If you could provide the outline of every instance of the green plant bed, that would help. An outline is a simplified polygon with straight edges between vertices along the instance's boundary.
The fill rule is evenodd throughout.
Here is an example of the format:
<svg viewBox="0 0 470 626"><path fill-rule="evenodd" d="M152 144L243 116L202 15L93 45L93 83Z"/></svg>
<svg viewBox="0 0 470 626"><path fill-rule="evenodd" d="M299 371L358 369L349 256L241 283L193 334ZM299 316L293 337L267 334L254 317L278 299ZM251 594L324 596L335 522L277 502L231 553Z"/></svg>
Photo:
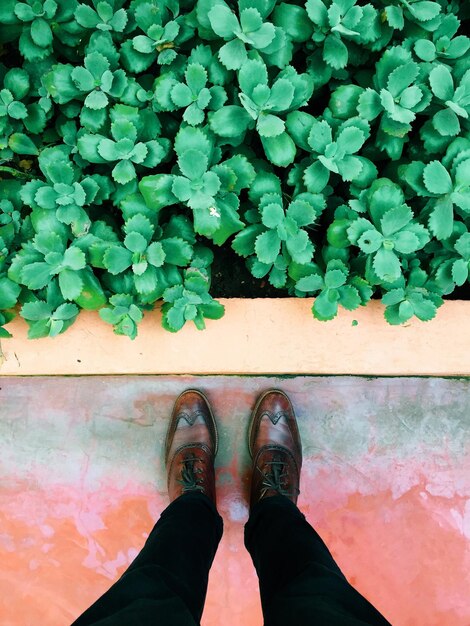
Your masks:
<svg viewBox="0 0 470 626"><path fill-rule="evenodd" d="M314 298L312 313L318 320L333 320L341 306L351 310L381 297L387 322L397 325L415 316L424 321L434 317L444 298L468 283L470 256L470 53L470 39L463 34L469 15L468 2L440 0L312 0L293 2L270 0L109 0L80 3L75 0L3 0L0 7L0 304L0 337L9 336L3 326L17 311L30 324L29 337L57 336L75 321L80 308L93 309L120 334L135 337L142 312L163 299L163 327L174 333L189 320L204 329L204 318L221 318L224 308L211 294L211 270L216 266L217 294L230 295L223 265L237 278L227 247L240 257L261 291ZM251 278L243 283L249 295L258 295Z"/></svg>

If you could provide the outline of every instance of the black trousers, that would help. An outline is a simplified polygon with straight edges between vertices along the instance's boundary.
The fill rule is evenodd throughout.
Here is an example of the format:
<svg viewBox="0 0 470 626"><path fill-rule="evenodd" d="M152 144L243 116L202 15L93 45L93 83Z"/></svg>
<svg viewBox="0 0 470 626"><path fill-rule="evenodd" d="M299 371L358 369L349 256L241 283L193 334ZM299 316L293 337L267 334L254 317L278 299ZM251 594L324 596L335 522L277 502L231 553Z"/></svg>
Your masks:
<svg viewBox="0 0 470 626"><path fill-rule="evenodd" d="M205 600L209 573L223 530L222 519L210 499L198 492L189 492L172 502L163 512L138 556L117 582L74 622L72 626L193 626L200 623ZM283 495L262 499L253 509L245 528L245 545L250 554L259 577L261 600L266 626L390 626L389 622L360 594L347 581L322 540L295 505Z"/></svg>

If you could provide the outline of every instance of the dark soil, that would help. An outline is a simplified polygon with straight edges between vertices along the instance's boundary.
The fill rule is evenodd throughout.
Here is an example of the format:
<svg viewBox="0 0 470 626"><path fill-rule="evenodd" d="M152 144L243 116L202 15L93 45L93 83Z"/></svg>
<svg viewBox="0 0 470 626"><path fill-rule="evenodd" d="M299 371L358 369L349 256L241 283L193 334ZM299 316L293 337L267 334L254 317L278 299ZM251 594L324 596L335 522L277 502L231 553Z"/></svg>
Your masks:
<svg viewBox="0 0 470 626"><path fill-rule="evenodd" d="M267 279L258 279L252 276L245 264L245 259L236 254L230 245L224 244L222 247L214 246L214 260L211 267L212 272L212 280L210 292L213 297L240 298L279 298L288 297L287 290L275 288L269 283Z"/></svg>

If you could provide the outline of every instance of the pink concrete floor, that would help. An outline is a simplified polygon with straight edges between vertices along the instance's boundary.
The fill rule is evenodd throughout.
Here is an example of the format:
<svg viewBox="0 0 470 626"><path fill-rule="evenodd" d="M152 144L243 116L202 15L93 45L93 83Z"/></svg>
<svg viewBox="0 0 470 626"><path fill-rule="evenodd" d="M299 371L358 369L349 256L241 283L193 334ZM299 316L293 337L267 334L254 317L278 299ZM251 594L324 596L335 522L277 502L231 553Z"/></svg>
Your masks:
<svg viewBox="0 0 470 626"><path fill-rule="evenodd" d="M470 626L470 381L416 378L370 379L347 377L170 377L136 377L4 378L0 380L0 560L0 622L2 626L62 626L70 623L117 579L138 552L167 501L162 446L173 401L184 388L198 387L208 395L219 423L221 442L217 463L219 507L225 521L225 533L212 569L203 625L261 626L262 622L256 575L243 545L243 525L246 520L249 459L245 444L247 419L258 394L269 387L280 387L290 395L299 418L305 456L299 505L330 548L349 580L396 626Z"/></svg>

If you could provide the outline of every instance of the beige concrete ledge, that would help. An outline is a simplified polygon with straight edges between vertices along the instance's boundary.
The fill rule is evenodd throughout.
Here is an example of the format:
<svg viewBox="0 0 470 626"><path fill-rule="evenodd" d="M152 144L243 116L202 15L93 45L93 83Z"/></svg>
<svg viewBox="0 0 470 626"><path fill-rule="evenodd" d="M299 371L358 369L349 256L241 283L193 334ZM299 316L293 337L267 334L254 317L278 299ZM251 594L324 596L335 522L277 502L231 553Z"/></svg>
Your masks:
<svg viewBox="0 0 470 626"><path fill-rule="evenodd" d="M53 339L27 340L27 324L19 317L7 326L14 338L0 340L0 375L183 374L313 374L470 376L470 302L448 301L439 309L436 319L426 323L414 320L403 326L391 326L383 319L383 306L377 300L351 313L341 309L337 318L329 322L317 322L310 312L312 300L289 298L285 299L221 299L227 310L222 320L207 320L207 330L199 331L190 323L176 335L161 329L159 310L146 314L135 341L115 335L110 326L101 321L96 312L81 312L75 324L63 334Z"/></svg>

